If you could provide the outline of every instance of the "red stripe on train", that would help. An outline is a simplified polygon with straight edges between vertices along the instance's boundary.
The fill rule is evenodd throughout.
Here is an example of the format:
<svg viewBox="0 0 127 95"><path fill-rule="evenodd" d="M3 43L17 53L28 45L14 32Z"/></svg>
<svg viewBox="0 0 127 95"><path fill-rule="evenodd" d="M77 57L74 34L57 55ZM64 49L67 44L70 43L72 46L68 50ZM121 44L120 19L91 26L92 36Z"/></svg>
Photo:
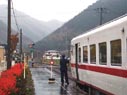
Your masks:
<svg viewBox="0 0 127 95"><path fill-rule="evenodd" d="M104 67L98 66L84 65L78 65L78 68L81 69L86 70L93 71L101 73L108 74L116 76L123 77L127 78L127 70L125 70L117 68ZM75 67L75 64L71 64L71 67Z"/></svg>

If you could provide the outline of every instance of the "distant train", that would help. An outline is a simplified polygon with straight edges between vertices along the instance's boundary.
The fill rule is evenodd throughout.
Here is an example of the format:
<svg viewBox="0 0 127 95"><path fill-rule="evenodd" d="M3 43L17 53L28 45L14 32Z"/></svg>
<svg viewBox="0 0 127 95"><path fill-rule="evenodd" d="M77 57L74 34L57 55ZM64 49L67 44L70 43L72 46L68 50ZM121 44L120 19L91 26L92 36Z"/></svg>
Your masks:
<svg viewBox="0 0 127 95"><path fill-rule="evenodd" d="M47 50L49 51L45 51L45 53L43 55L42 59L42 63L49 64L50 64L50 61L53 60L54 64L54 65L58 65L59 64L60 56L61 56L59 51L55 50Z"/></svg>
<svg viewBox="0 0 127 95"><path fill-rule="evenodd" d="M87 32L72 39L71 44L71 69L73 78L75 79L78 86L83 89L89 93L89 95L127 95L127 15L123 15L125 16L120 17L101 26Z"/></svg>

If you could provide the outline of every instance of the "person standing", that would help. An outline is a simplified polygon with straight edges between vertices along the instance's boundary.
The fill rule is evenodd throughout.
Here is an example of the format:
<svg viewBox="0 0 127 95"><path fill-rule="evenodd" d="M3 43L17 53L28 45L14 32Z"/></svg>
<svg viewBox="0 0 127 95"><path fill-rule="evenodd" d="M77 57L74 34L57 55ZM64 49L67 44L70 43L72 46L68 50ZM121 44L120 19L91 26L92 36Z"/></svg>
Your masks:
<svg viewBox="0 0 127 95"><path fill-rule="evenodd" d="M68 72L67 66L69 63L70 62L66 59L64 53L61 57L60 61L60 65L61 79L61 85L64 85L64 77L67 84L68 85L69 85L68 76L67 70Z"/></svg>

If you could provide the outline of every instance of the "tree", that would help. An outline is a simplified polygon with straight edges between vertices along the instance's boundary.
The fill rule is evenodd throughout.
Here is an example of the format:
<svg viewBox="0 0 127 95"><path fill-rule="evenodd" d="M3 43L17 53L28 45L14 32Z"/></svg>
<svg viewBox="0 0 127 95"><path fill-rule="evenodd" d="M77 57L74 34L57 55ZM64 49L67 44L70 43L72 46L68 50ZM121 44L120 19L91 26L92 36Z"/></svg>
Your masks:
<svg viewBox="0 0 127 95"><path fill-rule="evenodd" d="M11 53L15 50L18 42L19 42L18 33L16 34L11 35Z"/></svg>

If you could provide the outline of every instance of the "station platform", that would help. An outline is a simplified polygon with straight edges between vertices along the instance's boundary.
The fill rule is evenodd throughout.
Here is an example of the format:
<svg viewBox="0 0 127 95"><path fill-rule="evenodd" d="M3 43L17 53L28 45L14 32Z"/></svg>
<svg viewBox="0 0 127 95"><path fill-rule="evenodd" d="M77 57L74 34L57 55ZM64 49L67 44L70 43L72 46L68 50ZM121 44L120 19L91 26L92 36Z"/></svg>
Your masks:
<svg viewBox="0 0 127 95"><path fill-rule="evenodd" d="M35 91L35 95L88 95L83 93L85 92L83 92L76 88L76 85L74 81L70 80L69 81L69 85L67 85L61 86L61 84L60 79L61 81L60 76L58 73L53 72L52 75L53 73L53 78L55 78L55 82L53 83L49 83L49 78L51 77L51 73L50 69L48 69L45 67L41 67L37 68L30 68L32 74L32 78L34 82Z"/></svg>

